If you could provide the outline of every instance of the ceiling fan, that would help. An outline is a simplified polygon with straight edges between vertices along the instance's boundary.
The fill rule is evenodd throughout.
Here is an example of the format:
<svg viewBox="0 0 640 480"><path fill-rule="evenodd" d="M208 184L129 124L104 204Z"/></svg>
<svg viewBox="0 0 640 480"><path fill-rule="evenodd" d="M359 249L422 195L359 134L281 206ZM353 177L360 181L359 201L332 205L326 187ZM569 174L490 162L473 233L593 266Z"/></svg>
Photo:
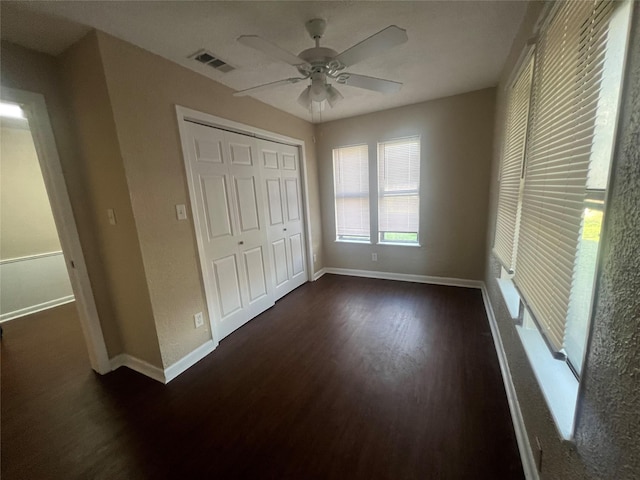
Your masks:
<svg viewBox="0 0 640 480"><path fill-rule="evenodd" d="M314 106L324 107L325 101L332 107L343 98L339 91L328 81L332 79L336 83L384 93L395 93L401 88L402 83L394 81L350 73L343 70L385 50L405 43L408 39L406 31L394 25L389 26L339 54L335 50L325 47L320 47L320 41L326 29L326 20L317 18L306 21L305 28L315 43L315 47L304 50L297 56L256 35L242 35L237 40L242 44L260 51L273 58L284 62L295 67L301 76L284 79L235 92L234 96L244 96L281 85L298 83L307 80L312 81L300 95L297 102L309 110Z"/></svg>

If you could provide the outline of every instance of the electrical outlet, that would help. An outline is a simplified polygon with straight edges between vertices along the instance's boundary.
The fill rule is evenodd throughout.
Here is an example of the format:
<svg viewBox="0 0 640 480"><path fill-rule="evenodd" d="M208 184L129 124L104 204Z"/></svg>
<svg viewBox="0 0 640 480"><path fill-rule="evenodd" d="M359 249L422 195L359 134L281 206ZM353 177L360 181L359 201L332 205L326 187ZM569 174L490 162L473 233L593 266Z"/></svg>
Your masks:
<svg viewBox="0 0 640 480"><path fill-rule="evenodd" d="M316 263L317 261L317 255L315 252L313 255L313 262Z"/></svg>
<svg viewBox="0 0 640 480"><path fill-rule="evenodd" d="M376 253L372 253L371 256L372 257L372 261L377 262L378 260L378 254Z"/></svg>
<svg viewBox="0 0 640 480"><path fill-rule="evenodd" d="M198 312L198 313L194 315L194 318L195 328L198 328L204 325L204 319L203 314L202 312Z"/></svg>

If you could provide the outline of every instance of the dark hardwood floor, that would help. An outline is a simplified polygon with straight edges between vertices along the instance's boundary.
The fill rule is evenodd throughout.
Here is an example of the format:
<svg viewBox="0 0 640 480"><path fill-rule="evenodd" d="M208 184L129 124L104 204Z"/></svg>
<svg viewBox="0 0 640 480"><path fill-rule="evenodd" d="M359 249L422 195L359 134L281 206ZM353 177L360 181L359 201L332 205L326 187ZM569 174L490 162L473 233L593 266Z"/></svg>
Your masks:
<svg viewBox="0 0 640 480"><path fill-rule="evenodd" d="M221 342L217 350L166 386L124 368L101 377L90 370L73 304L4 324L1 352L1 479L395 479L523 479L523 474L497 359L479 290L327 275L315 283L304 285L278 302L275 306Z"/></svg>

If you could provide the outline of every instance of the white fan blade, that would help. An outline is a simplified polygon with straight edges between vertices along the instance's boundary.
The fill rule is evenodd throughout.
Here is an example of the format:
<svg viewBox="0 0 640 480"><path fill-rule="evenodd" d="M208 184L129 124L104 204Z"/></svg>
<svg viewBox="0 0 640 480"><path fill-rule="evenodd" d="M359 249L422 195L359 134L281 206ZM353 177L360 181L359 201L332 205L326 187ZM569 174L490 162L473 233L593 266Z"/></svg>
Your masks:
<svg viewBox="0 0 640 480"><path fill-rule="evenodd" d="M338 79L338 83L383 93L395 93L399 91L403 83L361 75L346 73L342 73Z"/></svg>
<svg viewBox="0 0 640 480"><path fill-rule="evenodd" d="M394 25L391 25L339 54L336 58L343 66L348 67L392 47L400 45L408 41L407 31Z"/></svg>
<svg viewBox="0 0 640 480"><path fill-rule="evenodd" d="M308 65L308 63L295 55L268 41L256 35L244 35L237 38L237 40L244 45L260 51L273 58L284 62L294 66Z"/></svg>
<svg viewBox="0 0 640 480"><path fill-rule="evenodd" d="M302 78L289 78L287 79L279 80L247 89L239 91L234 92L232 96L244 96L248 95L264 90L274 87L287 84L292 84L297 83L306 79Z"/></svg>

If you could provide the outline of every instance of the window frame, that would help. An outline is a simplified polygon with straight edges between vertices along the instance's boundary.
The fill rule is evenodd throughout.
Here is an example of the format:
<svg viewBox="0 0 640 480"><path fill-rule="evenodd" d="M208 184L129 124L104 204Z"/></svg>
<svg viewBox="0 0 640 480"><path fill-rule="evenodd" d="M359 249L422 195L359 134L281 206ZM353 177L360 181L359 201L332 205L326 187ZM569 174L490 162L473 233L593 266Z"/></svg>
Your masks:
<svg viewBox="0 0 640 480"><path fill-rule="evenodd" d="M370 168L369 147L368 143L353 143L355 144L344 145L332 148L333 185L334 209L335 238L334 241L338 243L361 244L372 245L371 210ZM365 147L367 157L365 163L367 167L366 178L367 180L366 184L367 186L366 199L368 206L368 222L369 237L354 235L340 235L338 231L338 199L344 197L339 197L337 193L337 177L338 173L336 167L336 152L343 149L353 148L356 147ZM364 193L361 197L365 198Z"/></svg>
<svg viewBox="0 0 640 480"><path fill-rule="evenodd" d="M420 178L422 169L421 161L422 147L421 135L417 134L378 141L376 145L376 178L377 200L378 198L376 215L377 221L377 228L375 233L376 245L383 245L417 247L421 247L420 236L420 225L421 221L420 214L421 186ZM418 164L417 187L413 189L399 190L388 193L381 191L380 187L381 147L386 144L399 143L403 141L416 141L418 146ZM411 232L383 231L380 228L380 207L382 198L403 197L417 196L417 232ZM384 234L415 234L416 238L415 241L389 240L383 240Z"/></svg>

